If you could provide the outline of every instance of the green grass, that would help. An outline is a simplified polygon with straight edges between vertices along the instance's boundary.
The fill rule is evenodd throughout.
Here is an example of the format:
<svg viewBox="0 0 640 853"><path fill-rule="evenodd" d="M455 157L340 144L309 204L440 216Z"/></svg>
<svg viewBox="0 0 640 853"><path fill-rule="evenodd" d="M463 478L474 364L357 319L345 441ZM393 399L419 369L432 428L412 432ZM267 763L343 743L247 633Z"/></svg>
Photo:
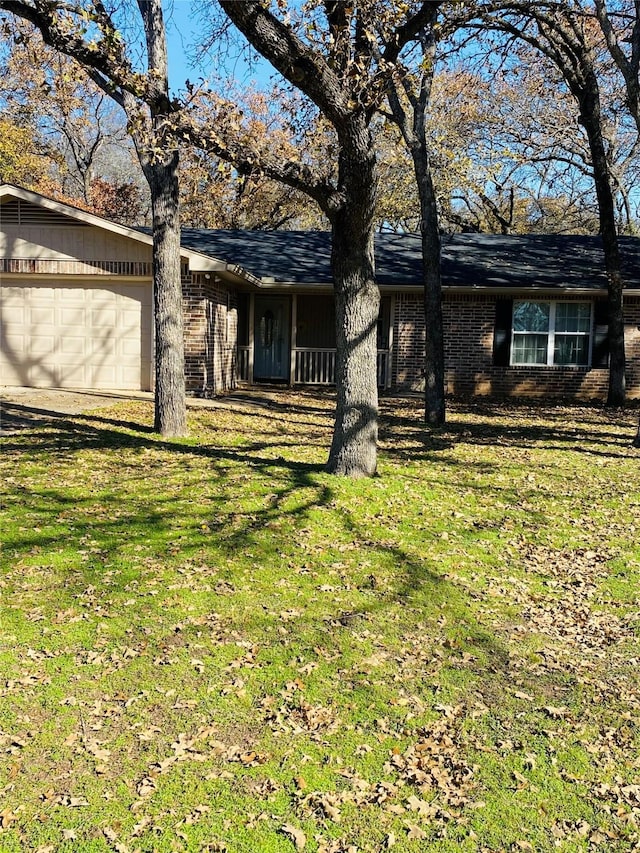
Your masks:
<svg viewBox="0 0 640 853"><path fill-rule="evenodd" d="M633 850L640 846L640 596L640 475L632 414L583 409L451 405L446 429L431 434L421 423L419 400L383 401L379 478L352 483L322 472L332 429L329 397L302 394L278 398L270 408L231 402L223 407L190 409L190 438L167 442L151 433L151 407L137 402L47 424L4 438L0 458L4 488L0 590L0 851L275 851L374 851Z"/></svg>

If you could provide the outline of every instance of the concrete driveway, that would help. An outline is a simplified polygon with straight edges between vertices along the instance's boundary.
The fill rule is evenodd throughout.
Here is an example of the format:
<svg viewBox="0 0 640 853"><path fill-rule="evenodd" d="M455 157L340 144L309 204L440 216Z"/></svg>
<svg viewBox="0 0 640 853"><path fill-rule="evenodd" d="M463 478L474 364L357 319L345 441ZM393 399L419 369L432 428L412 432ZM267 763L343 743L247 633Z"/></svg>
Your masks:
<svg viewBox="0 0 640 853"><path fill-rule="evenodd" d="M132 391L84 391L80 389L51 389L10 386L0 386L0 435L9 435L58 418L86 413L113 405L114 403L135 400L153 402L154 396L152 392ZM262 410L290 405L294 398L286 389L265 387L258 389L247 389L211 399L205 398L189 397L187 401L188 408L210 408L231 407L243 409ZM320 398L329 398L327 393L315 392ZM307 392L304 396L314 398ZM302 395L298 392L296 396L300 399Z"/></svg>
<svg viewBox="0 0 640 853"><path fill-rule="evenodd" d="M148 392L94 391L31 388L12 386L1 386L0 391L0 434L6 435L30 428L43 421L51 420L69 415L74 415L110 406L117 402L128 400L138 400L153 401L153 394Z"/></svg>

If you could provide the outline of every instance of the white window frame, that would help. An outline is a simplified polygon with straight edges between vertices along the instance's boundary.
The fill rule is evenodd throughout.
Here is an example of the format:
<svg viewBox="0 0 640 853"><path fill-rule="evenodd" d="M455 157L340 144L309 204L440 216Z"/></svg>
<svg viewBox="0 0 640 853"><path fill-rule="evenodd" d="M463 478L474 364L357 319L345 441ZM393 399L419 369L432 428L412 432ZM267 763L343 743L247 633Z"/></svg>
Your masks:
<svg viewBox="0 0 640 853"><path fill-rule="evenodd" d="M594 301L582 300L559 300L513 299L510 356L510 365L516 367L528 367L532 368L541 367L582 368L591 366L592 359L594 328ZM567 334L587 336L589 340L587 361L583 364L562 363L558 364L554 362L556 327L556 309L558 304L574 304L589 305L590 313L589 330L584 332L557 333L561 338ZM549 305L549 328L546 333L530 331L526 332L516 332L514 320L516 307L522 304L540 304ZM542 363L519 362L514 360L514 342L516 337L528 334L547 334L547 353L546 362Z"/></svg>

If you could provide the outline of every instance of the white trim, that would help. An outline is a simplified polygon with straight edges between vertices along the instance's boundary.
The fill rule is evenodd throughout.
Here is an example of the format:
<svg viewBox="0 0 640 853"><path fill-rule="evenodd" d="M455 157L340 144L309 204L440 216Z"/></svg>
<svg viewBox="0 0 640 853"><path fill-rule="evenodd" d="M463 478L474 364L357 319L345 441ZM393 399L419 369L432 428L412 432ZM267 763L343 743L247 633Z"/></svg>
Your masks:
<svg viewBox="0 0 640 853"><path fill-rule="evenodd" d="M248 333L249 345L248 382L253 385L254 379L254 357L255 335L254 329L255 317L255 296L252 292L249 296L249 315L248 319L249 325Z"/></svg>
<svg viewBox="0 0 640 853"><path fill-rule="evenodd" d="M296 354L297 342L297 294L291 294L291 320L290 343L290 360L289 383L292 387L295 383Z"/></svg>

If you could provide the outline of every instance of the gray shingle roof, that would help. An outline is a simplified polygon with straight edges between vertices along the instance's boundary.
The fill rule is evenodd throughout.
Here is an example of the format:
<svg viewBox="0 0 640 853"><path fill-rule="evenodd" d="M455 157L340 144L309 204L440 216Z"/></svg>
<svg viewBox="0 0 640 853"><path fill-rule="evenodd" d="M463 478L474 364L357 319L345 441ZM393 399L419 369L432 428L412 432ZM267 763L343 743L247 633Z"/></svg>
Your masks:
<svg viewBox="0 0 640 853"><path fill-rule="evenodd" d="M599 237L568 235L513 235L461 234L443 237L442 266L443 286L524 288L528 287L598 289L606 288L602 247ZM242 266L260 278L272 278L279 282L331 284L330 255L330 232L245 231L182 229L182 246ZM421 281L421 251L419 234L376 234L376 258L377 280L383 286L419 285ZM626 284L632 288L640 288L640 238L624 237L620 239Z"/></svg>

